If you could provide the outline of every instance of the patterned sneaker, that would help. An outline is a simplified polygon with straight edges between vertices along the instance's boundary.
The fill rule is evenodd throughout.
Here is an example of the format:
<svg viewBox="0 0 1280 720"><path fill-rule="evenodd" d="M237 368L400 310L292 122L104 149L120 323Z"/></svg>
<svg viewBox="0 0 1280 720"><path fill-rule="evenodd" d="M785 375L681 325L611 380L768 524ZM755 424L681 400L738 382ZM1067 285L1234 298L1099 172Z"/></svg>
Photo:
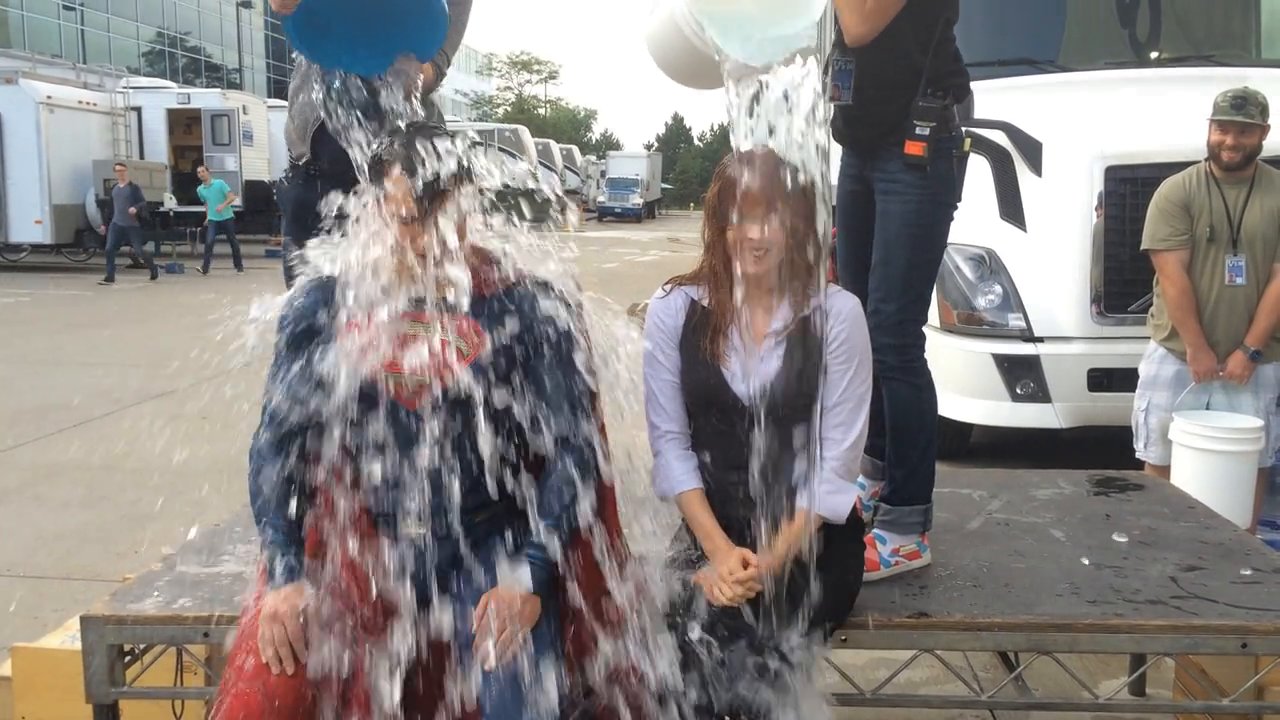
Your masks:
<svg viewBox="0 0 1280 720"><path fill-rule="evenodd" d="M857 494L856 509L863 520L870 524L875 514L876 507L884 489L885 481L872 480L860 475L856 482Z"/></svg>
<svg viewBox="0 0 1280 720"><path fill-rule="evenodd" d="M927 534L916 536L907 542L894 545L882 530L873 530L866 538L864 573L864 582L872 582L930 565L932 558Z"/></svg>

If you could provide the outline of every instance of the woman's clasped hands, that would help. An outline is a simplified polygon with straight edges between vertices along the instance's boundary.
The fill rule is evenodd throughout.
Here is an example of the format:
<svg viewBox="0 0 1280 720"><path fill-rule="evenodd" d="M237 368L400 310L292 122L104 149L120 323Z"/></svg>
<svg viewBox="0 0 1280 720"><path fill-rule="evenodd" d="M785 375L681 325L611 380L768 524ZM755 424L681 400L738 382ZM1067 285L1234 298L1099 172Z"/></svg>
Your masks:
<svg viewBox="0 0 1280 720"><path fill-rule="evenodd" d="M737 607L749 601L763 590L760 562L755 552L746 548L733 546L708 554L709 563L695 574L694 582L703 592L711 604L720 607Z"/></svg>

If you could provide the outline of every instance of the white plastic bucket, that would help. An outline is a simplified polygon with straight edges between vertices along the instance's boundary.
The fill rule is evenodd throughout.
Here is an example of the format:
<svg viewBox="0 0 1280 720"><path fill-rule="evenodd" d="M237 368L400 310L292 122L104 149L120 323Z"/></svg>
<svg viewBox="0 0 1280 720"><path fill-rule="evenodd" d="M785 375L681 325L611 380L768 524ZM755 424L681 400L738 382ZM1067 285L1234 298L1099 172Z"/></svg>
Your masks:
<svg viewBox="0 0 1280 720"><path fill-rule="evenodd" d="M1265 444L1265 425L1261 419L1244 414L1211 410L1175 411L1168 435L1172 445L1171 480L1174 485L1238 526L1247 529L1252 523L1256 493L1256 480L1259 468L1259 456Z"/></svg>

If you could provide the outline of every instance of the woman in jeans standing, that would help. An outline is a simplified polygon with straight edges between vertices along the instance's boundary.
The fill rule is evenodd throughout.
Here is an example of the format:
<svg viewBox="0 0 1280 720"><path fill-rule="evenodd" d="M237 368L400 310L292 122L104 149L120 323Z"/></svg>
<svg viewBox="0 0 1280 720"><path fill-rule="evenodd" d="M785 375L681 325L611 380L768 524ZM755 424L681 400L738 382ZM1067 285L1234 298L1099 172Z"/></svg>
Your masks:
<svg viewBox="0 0 1280 720"><path fill-rule="evenodd" d="M870 427L859 483L868 510L875 503L875 529L867 538L864 580L872 581L928 565L936 455L937 397L925 356L924 326L958 198L957 173L962 136L955 107L970 97L969 78L954 35L960 0L834 0L838 28L831 58L829 95L835 105L831 133L843 150L836 197L837 257L840 284L858 296L866 307L875 373Z"/></svg>

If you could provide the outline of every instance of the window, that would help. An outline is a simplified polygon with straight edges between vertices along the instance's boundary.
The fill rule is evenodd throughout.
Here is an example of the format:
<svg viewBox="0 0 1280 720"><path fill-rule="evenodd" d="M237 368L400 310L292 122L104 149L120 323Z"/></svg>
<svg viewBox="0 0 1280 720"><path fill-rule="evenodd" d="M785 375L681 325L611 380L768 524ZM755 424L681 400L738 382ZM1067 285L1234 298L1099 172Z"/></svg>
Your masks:
<svg viewBox="0 0 1280 720"><path fill-rule="evenodd" d="M60 6L51 0L24 0L26 13L30 15L35 15L48 18L55 19L59 18L61 13Z"/></svg>
<svg viewBox="0 0 1280 720"><path fill-rule="evenodd" d="M199 38L199 13L193 8L180 2L177 6L177 30L179 34L193 38Z"/></svg>
<svg viewBox="0 0 1280 720"><path fill-rule="evenodd" d="M200 12L200 22L201 28L199 37L207 44L221 45L223 41L222 30L222 21L219 16L205 12Z"/></svg>
<svg viewBox="0 0 1280 720"><path fill-rule="evenodd" d="M131 21L111 17L109 20L109 30L112 35L136 40L138 37L138 28L137 24Z"/></svg>
<svg viewBox="0 0 1280 720"><path fill-rule="evenodd" d="M27 29L27 49L34 52L62 58L62 40L59 25L55 22L45 18L30 16L26 20Z"/></svg>
<svg viewBox="0 0 1280 720"><path fill-rule="evenodd" d="M112 38L110 42L111 64L116 67L123 68L132 73L140 72L141 65L140 52L140 45L136 42L124 39Z"/></svg>
<svg viewBox="0 0 1280 720"><path fill-rule="evenodd" d="M113 16L134 21L138 20L138 9L137 0L110 0L110 11Z"/></svg>
<svg viewBox="0 0 1280 720"><path fill-rule="evenodd" d="M78 25L82 24L86 28L102 32L110 32L110 19L107 15L89 10L77 10L66 11L63 16L63 21L72 25Z"/></svg>
<svg viewBox="0 0 1280 720"><path fill-rule="evenodd" d="M213 146L218 147L230 147L232 144L232 138L230 116L224 113L218 113L210 116L210 141Z"/></svg>
<svg viewBox="0 0 1280 720"><path fill-rule="evenodd" d="M1053 72L1055 62L1070 70L1159 65L1161 58L1183 58L1179 66L1220 64L1273 67L1280 64L1280 40L1276 34L1280 0L1172 0L1120 3L1113 0L1046 0L1013 3L1000 0L967 0L956 30L959 47L967 62L989 65L970 69L976 79ZM996 61L1030 57L1051 63L993 65ZM1185 56L1207 56L1200 60Z"/></svg>
<svg viewBox="0 0 1280 720"><path fill-rule="evenodd" d="M164 21L163 4L162 0L137 0L140 24L148 28L159 29L164 27Z"/></svg>
<svg viewBox="0 0 1280 720"><path fill-rule="evenodd" d="M91 65L107 65L111 64L109 41L109 35L91 31L83 31L84 63Z"/></svg>
<svg viewBox="0 0 1280 720"><path fill-rule="evenodd" d="M25 47L24 34L24 18L20 13L5 9L0 11L0 47L8 49L21 49Z"/></svg>

